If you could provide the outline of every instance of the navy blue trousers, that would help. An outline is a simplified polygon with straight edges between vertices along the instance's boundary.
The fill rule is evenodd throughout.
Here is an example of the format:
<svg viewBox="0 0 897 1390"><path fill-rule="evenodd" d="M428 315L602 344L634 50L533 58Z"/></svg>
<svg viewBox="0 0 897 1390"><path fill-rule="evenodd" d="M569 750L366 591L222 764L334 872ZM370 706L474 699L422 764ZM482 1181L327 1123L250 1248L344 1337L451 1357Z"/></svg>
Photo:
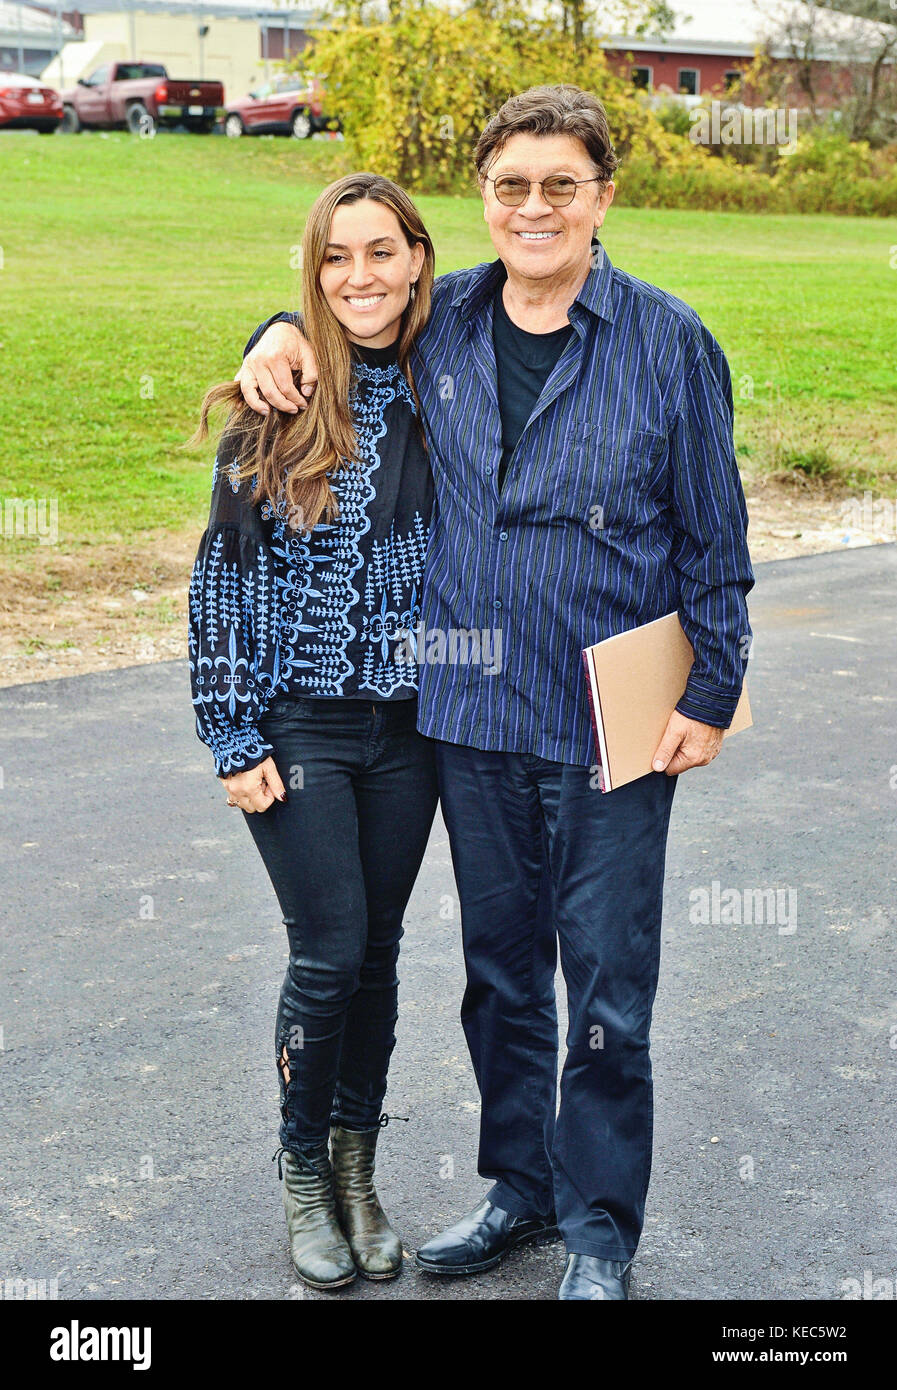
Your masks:
<svg viewBox="0 0 897 1390"><path fill-rule="evenodd" d="M649 1033L659 965L665 848L676 778L653 772L606 795L593 786L588 768L437 741L436 752L442 809L449 835L460 902L467 981L461 1016L482 1099L478 1171L495 1183L488 1196L497 1206L518 1215L555 1213L569 1252L626 1260L635 1253L643 1225L652 1154L653 1104ZM558 1033L554 983L558 945L568 1000L567 1053L557 1094Z"/></svg>

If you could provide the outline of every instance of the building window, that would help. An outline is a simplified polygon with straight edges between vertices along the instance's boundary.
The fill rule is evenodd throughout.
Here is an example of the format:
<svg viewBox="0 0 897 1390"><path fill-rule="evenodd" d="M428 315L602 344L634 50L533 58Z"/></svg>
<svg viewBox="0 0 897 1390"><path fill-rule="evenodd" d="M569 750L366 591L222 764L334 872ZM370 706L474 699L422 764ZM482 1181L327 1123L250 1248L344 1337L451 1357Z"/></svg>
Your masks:
<svg viewBox="0 0 897 1390"><path fill-rule="evenodd" d="M695 96L699 95L699 70L690 68L680 68L678 74L678 93Z"/></svg>
<svg viewBox="0 0 897 1390"><path fill-rule="evenodd" d="M741 87L743 76L741 69L727 70L724 74L724 86L726 91L736 91Z"/></svg>
<svg viewBox="0 0 897 1390"><path fill-rule="evenodd" d="M632 83L635 88L646 90L650 90L653 83L653 74L651 66L637 66L632 69Z"/></svg>

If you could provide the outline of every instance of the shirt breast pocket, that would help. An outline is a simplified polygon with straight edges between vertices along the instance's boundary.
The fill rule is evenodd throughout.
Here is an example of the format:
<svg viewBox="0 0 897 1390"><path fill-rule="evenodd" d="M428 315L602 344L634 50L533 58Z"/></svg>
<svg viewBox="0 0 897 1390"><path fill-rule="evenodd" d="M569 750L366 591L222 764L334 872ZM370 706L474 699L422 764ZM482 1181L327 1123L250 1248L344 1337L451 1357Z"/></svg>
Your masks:
<svg viewBox="0 0 897 1390"><path fill-rule="evenodd" d="M664 435L650 431L607 431L596 428L582 437L573 452L573 489L578 517L591 532L608 536L616 532L630 532L647 526L666 505L667 481L667 441Z"/></svg>

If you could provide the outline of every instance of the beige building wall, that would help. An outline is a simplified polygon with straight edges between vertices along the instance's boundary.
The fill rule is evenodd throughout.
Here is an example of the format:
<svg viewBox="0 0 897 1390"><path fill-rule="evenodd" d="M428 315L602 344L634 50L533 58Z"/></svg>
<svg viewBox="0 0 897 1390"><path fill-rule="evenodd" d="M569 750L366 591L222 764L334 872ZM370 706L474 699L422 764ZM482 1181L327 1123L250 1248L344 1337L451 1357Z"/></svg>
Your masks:
<svg viewBox="0 0 897 1390"><path fill-rule="evenodd" d="M68 42L43 70L40 76L43 83L61 91L73 86L80 78L85 77L103 64L126 59L128 55L123 45L113 43L109 45L101 40L89 42Z"/></svg>
<svg viewBox="0 0 897 1390"><path fill-rule="evenodd" d="M209 28L203 40L198 35L199 19L196 15L145 13L100 13L84 16L85 43L68 43L61 54L65 86L85 76L107 61L130 60L163 63L172 78L221 80L224 84L226 100L239 98L265 79L265 67L260 57L260 28L254 20L204 17L201 22ZM59 86L59 60L57 56L42 74L42 80ZM269 73L274 74L278 65L270 63Z"/></svg>

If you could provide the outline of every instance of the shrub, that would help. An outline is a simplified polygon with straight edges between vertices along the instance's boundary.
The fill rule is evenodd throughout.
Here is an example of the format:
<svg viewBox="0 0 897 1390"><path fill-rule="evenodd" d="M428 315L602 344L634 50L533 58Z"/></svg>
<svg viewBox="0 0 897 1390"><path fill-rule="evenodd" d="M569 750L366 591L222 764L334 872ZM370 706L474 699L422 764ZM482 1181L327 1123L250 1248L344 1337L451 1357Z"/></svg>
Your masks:
<svg viewBox="0 0 897 1390"><path fill-rule="evenodd" d="M609 63L597 43L576 43L558 19L536 18L514 0L498 0L460 12L421 0L411 8L391 0L389 18L367 21L355 14L315 33L313 45L294 60L293 66L324 73L330 108L341 117L347 139L346 160L395 179L413 192L466 192L475 189L472 152L483 125L508 96L535 84L573 82L601 96L622 165L617 179L619 200L631 206L778 212L830 212L880 216L897 214L897 146L875 149L865 142L852 142L833 120L801 134L792 153L774 145L699 146L688 138L693 123L688 109L670 99L657 108Z"/></svg>
<svg viewBox="0 0 897 1390"><path fill-rule="evenodd" d="M624 157L634 150L665 158L672 139L625 79L608 66L600 47L577 46L554 20L536 20L510 5L454 12L426 3L409 10L399 10L391 20L369 23L353 19L316 33L311 52L305 50L295 64L324 73L331 107L336 111L361 165L393 178L409 189L444 193L474 188L473 148L486 121L510 95L535 84L573 82L598 94L606 106L617 152Z"/></svg>

